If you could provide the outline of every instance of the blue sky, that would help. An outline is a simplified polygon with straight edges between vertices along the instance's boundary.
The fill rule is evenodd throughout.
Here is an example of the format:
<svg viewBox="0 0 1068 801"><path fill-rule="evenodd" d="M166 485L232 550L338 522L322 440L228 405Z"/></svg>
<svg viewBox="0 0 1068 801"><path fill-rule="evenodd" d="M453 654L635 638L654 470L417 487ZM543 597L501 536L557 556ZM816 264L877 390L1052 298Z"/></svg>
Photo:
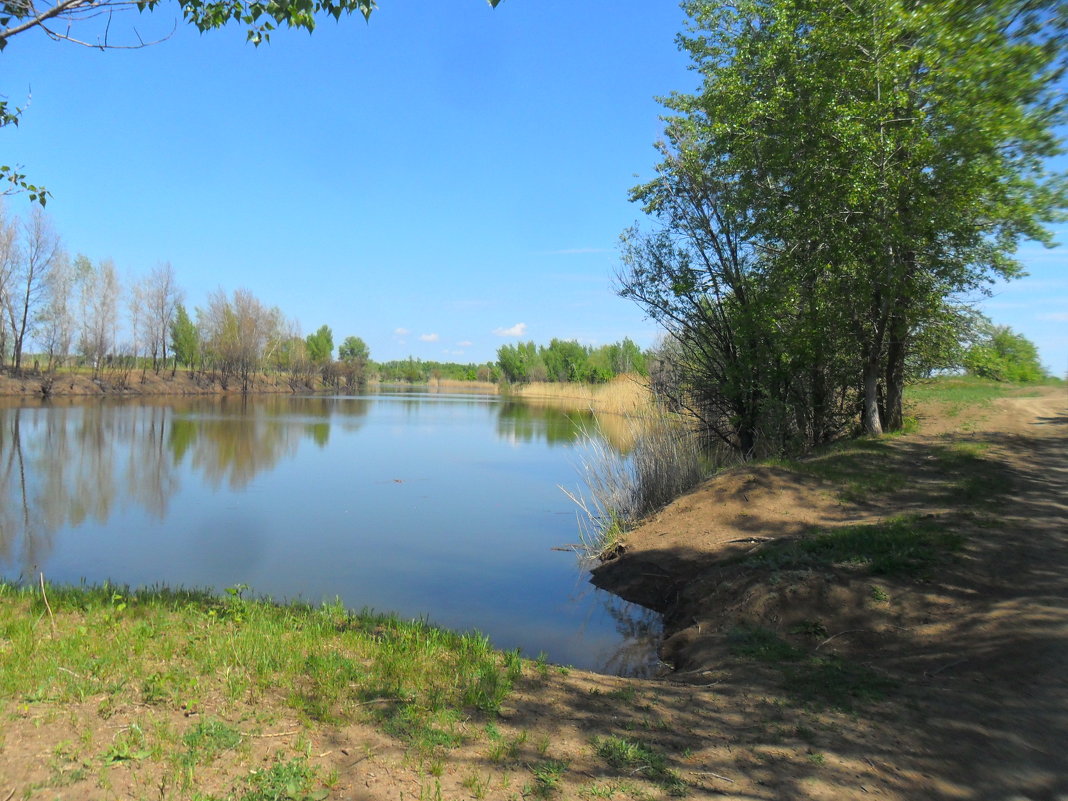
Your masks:
<svg viewBox="0 0 1068 801"><path fill-rule="evenodd" d="M0 90L17 106L33 95L20 128L0 130L4 163L18 163L54 194L47 208L70 251L113 260L125 276L140 277L161 261L172 262L190 308L202 304L211 290L245 288L300 322L305 334L327 323L338 341L351 333L365 338L375 359L493 360L498 346L516 339L572 338L599 345L629 336L645 347L654 341L657 327L612 291L618 235L641 214L627 199L627 188L652 174L661 127L656 96L696 86L673 42L684 16L673 2L506 0L494 11L481 0L424 3L384 0L368 24L358 18L324 22L314 34L283 30L258 49L245 44L241 29L203 34L175 20L174 5L148 15L120 14L111 24L112 42L171 37L149 48L105 52L54 42L32 32L13 39L2 55ZM1039 345L1045 363L1059 374L1068 369L1068 276L1062 251L1024 250L1031 276L998 290L984 305L993 320L1016 327ZM10 210L24 212L26 199L13 199Z"/></svg>

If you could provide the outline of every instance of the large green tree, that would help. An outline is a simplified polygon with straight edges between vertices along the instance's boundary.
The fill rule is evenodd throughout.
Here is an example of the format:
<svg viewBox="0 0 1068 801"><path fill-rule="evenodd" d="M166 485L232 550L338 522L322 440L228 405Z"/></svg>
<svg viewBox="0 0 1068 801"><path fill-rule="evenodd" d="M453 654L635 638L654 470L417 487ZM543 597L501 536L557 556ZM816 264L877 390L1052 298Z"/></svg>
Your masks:
<svg viewBox="0 0 1068 801"><path fill-rule="evenodd" d="M323 325L314 333L307 336L306 340L306 344L309 357L314 363L321 364L329 362L332 357L333 349L333 338L331 329L327 325Z"/></svg>
<svg viewBox="0 0 1068 801"><path fill-rule="evenodd" d="M622 289L667 324L680 343L694 386L720 405L719 417L743 451L770 414L816 440L833 423L842 389L856 394L864 429L873 433L900 425L902 389L916 338L948 319L953 297L1021 271L1011 255L1022 238L1050 242L1043 225L1058 218L1066 204L1063 176L1047 173L1047 158L1061 151L1055 127L1064 120L1064 100L1057 90L1065 67L1066 4L1061 0L831 0L819 4L802 0L695 0L685 4L693 25L679 40L703 80L698 93L672 95L659 178L636 189L633 196L664 223L659 234L627 233Z"/></svg>
<svg viewBox="0 0 1068 801"><path fill-rule="evenodd" d="M176 304L174 316L169 328L172 351L176 364L181 364L187 367L193 367L198 363L200 352L200 338L198 328L189 315L184 305L180 302Z"/></svg>
<svg viewBox="0 0 1068 801"><path fill-rule="evenodd" d="M1046 373L1040 361L1036 347L1031 341L1006 326L995 326L989 323L979 340L972 345L963 356L963 363L967 371L974 375L998 381L1025 382L1039 381L1046 377Z"/></svg>

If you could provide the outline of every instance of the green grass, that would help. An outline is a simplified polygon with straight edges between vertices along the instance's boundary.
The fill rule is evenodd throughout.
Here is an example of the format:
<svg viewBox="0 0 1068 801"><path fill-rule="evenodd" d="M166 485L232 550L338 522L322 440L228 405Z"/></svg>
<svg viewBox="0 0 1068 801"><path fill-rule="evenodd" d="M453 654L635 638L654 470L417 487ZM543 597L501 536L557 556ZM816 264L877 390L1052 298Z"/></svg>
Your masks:
<svg viewBox="0 0 1068 801"><path fill-rule="evenodd" d="M225 722L213 718L198 723L181 739L187 750L183 757L185 763L191 765L211 762L223 753L235 749L242 743L243 737L242 733Z"/></svg>
<svg viewBox="0 0 1068 801"><path fill-rule="evenodd" d="M295 758L285 761L278 761L268 769L257 771L250 776L247 789L240 797L240 801L321 801L329 797L329 791L318 786L316 773L305 759Z"/></svg>
<svg viewBox="0 0 1068 801"><path fill-rule="evenodd" d="M874 495L881 495L899 490L906 485L907 479L902 472L889 468L889 461L892 454L891 446L886 440L862 438L833 444L818 455L804 459L784 459L770 460L769 464L777 464L799 473L834 483L837 487L838 495L843 501L857 503L867 501Z"/></svg>
<svg viewBox="0 0 1068 801"><path fill-rule="evenodd" d="M93 764L107 766L153 759L173 765L183 787L197 787L197 771L225 753L242 752L243 738L263 729L248 710L289 708L308 725L373 721L424 759L464 742L465 722L473 716L494 717L525 667L518 652L497 652L482 634L449 632L418 621L408 622L386 615L350 612L337 603L316 607L248 599L240 586L219 597L206 592L162 589L137 590L109 585L93 587L46 586L48 607L38 586L22 587L0 582L0 698L28 709L35 704L64 705L90 702L104 720L120 710L177 711L192 715L206 708L240 710L242 725L207 716L183 732L155 732L135 724L123 727L118 737L93 748ZM297 798L301 795L270 795L275 784L300 784L300 765L280 763L256 778L247 798Z"/></svg>
<svg viewBox="0 0 1068 801"><path fill-rule="evenodd" d="M616 736L594 739L593 746L596 754L615 770L624 771L631 775L640 775L659 785L671 795L676 796L685 795L688 788L677 772L669 768L664 754L648 744L640 741Z"/></svg>
<svg viewBox="0 0 1068 801"><path fill-rule="evenodd" d="M934 378L916 382L906 388L906 401L949 404L963 408L969 406L981 406L989 404L994 399L1006 396L1020 385L1002 383L970 376L951 376Z"/></svg>
<svg viewBox="0 0 1068 801"><path fill-rule="evenodd" d="M932 567L963 546L963 536L945 529L945 524L937 519L912 516L898 516L879 523L821 530L804 537L770 542L760 550L745 557L742 562L776 569L825 568L840 565L860 567L871 575L925 577Z"/></svg>
<svg viewBox="0 0 1068 801"><path fill-rule="evenodd" d="M883 699L896 683L866 667L835 656L822 655L815 651L809 652L788 642L766 628L754 626L738 626L728 634L728 642L733 655L771 665L780 671L782 689L800 703L816 707L829 707L851 711L862 705Z"/></svg>
<svg viewBox="0 0 1068 801"><path fill-rule="evenodd" d="M525 794L541 798L553 797L559 790L561 781L569 766L569 762L565 760L547 759L529 767L534 781L528 787Z"/></svg>

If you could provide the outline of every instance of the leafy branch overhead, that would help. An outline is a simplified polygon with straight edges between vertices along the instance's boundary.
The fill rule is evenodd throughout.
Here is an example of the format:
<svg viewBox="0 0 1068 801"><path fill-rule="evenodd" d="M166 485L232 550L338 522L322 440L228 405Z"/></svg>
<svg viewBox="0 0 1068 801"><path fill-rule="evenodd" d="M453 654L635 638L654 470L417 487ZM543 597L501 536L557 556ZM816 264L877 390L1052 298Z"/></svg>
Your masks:
<svg viewBox="0 0 1068 801"><path fill-rule="evenodd" d="M268 0L213 0L186 0L180 3L184 20L202 32L221 28L232 23L248 26L248 40L256 44L269 40L270 32L279 27L301 28L313 31L318 17L331 16L336 19L358 12L367 20L377 7L373 0ZM161 0L60 0L51 5L39 6L31 0L8 0L0 5L0 50L4 50L10 38L33 28L41 28L49 37L104 49L124 46L111 44L106 38L93 43L73 38L73 26L78 22L134 7L139 11L154 10L161 4ZM496 7L501 0L487 0L490 6ZM144 46L140 40L134 47Z"/></svg>
<svg viewBox="0 0 1068 801"><path fill-rule="evenodd" d="M102 49L135 49L155 43L142 40L138 34L134 43L116 43L109 38L113 13L135 8L139 11L156 10L162 0L59 0L53 4L39 5L32 0L4 0L0 5L0 51L4 50L13 37L37 28L51 39ZM367 20L377 7L373 0L291 0L184 0L180 5L184 20L203 32L234 24L247 26L247 40L257 46L270 40L271 31L279 27L301 28L311 32L320 17L329 16L336 19L358 12ZM46 189L30 182L18 166L0 165L0 196L27 192L30 200L44 205L49 195ZM0 98L0 128L18 124L22 109L9 106L6 100ZM102 19L106 20L94 42L78 33L79 24ZM502 0L487 0L495 8Z"/></svg>

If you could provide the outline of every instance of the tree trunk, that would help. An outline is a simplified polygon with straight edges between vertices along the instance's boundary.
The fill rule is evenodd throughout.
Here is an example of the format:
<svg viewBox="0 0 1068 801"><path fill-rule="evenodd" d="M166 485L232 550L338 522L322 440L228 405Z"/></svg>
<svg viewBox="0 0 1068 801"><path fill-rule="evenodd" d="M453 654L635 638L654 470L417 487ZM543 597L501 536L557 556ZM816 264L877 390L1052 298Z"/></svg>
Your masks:
<svg viewBox="0 0 1068 801"><path fill-rule="evenodd" d="M880 362L877 350L873 355L869 354L865 361L863 373L863 388L864 394L862 412L862 426L865 433L869 435L881 435L883 431L880 417L879 402L879 391Z"/></svg>
<svg viewBox="0 0 1068 801"><path fill-rule="evenodd" d="M885 405L883 423L886 431L897 431L903 427L903 390L905 374L905 364L907 329L904 315L898 314L891 320L890 327L885 377Z"/></svg>

